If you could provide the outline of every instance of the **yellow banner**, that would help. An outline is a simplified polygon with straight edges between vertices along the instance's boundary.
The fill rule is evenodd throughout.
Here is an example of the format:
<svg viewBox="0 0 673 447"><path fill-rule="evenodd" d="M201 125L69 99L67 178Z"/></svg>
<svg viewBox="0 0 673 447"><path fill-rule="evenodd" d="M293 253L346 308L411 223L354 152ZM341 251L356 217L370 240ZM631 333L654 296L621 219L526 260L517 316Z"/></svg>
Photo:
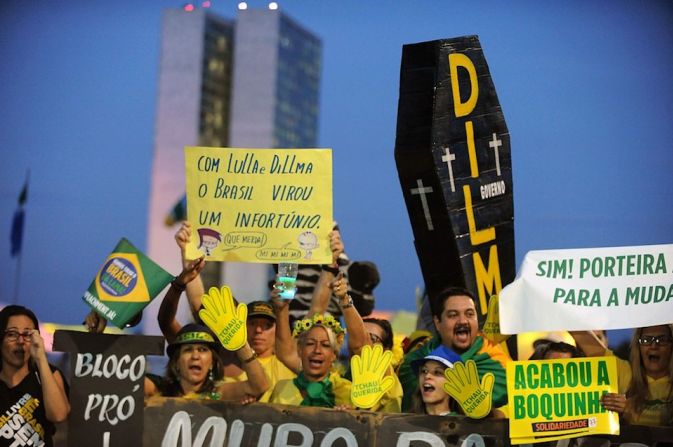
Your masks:
<svg viewBox="0 0 673 447"><path fill-rule="evenodd" d="M291 262L306 264L331 264L331 254L328 236L333 224L332 209L332 149L250 149L185 147L187 205L188 219L195 228L194 239L198 248L209 260L268 263Z"/></svg>
<svg viewBox="0 0 673 447"><path fill-rule="evenodd" d="M526 361L515 361L507 364L507 380L509 403L510 436L512 444L530 443L577 437L594 434L619 434L619 421L617 413L605 410L599 400L604 393L617 393L617 373L615 357L596 357L558 360Z"/></svg>

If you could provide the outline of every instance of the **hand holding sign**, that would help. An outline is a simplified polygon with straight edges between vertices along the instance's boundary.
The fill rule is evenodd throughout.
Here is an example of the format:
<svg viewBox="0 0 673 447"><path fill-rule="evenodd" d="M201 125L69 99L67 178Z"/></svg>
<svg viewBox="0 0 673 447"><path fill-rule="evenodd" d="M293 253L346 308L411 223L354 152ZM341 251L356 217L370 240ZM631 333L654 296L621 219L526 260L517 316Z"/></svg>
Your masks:
<svg viewBox="0 0 673 447"><path fill-rule="evenodd" d="M199 310L199 315L204 323L215 333L224 347L228 350L235 351L243 347L247 340L246 317L247 319L247 306L242 303L235 307L230 288L227 286L223 286L219 289L212 287L207 295L203 295L202 300L203 309Z"/></svg>
<svg viewBox="0 0 673 447"><path fill-rule="evenodd" d="M191 237L192 235L192 226L188 221L184 221L175 236L176 243L180 249L183 266L185 269L189 266L189 262L201 258L203 254L197 247Z"/></svg>
<svg viewBox="0 0 673 447"><path fill-rule="evenodd" d="M372 408L394 384L394 378L389 376L383 377L390 366L392 358L392 352L387 349L384 353L382 345L371 346L367 345L362 348L361 355L356 355L351 358L351 369L353 377L353 384L351 392L351 399L354 405L359 408Z"/></svg>
<svg viewBox="0 0 673 447"><path fill-rule="evenodd" d="M480 383L475 362L469 359L465 364L461 363L455 363L453 367L445 369L445 374L447 381L444 385L444 391L457 401L467 416L477 419L484 418L490 413L492 404L492 391L495 379L493 373L488 373L484 375Z"/></svg>

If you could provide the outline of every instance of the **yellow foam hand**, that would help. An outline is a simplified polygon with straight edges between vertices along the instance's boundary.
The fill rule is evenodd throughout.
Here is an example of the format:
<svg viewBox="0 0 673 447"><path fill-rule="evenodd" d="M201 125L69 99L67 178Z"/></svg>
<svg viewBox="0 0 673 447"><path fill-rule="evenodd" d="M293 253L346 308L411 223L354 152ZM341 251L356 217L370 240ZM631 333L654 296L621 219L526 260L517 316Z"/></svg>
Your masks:
<svg viewBox="0 0 673 447"><path fill-rule="evenodd" d="M236 308L231 292L228 286L222 286L220 290L214 287L209 288L209 293L202 296L202 301L203 309L199 310L199 315L204 323L212 330L226 349L232 351L238 350L244 346L247 340L247 330L246 326L247 310L247 306L241 302Z"/></svg>
<svg viewBox="0 0 673 447"><path fill-rule="evenodd" d="M489 298L487 316L482 331L485 337L495 343L500 343L508 339L511 335L505 335L500 333L499 303L499 295L494 295Z"/></svg>
<svg viewBox="0 0 673 447"><path fill-rule="evenodd" d="M468 360L465 364L458 362L453 365L453 368L446 368L445 373L447 381L444 385L444 391L457 401L467 416L477 419L483 418L490 413L492 404L492 391L495 379L493 373L488 373L484 375L480 384L476 365L474 360Z"/></svg>
<svg viewBox="0 0 673 447"><path fill-rule="evenodd" d="M354 355L351 359L351 370L353 379L351 393L351 401L356 407L366 409L374 407L388 390L394 385L394 378L390 376L383 377L389 369L392 358L392 352L388 350L384 351L382 346L377 344L373 347L368 345L364 346L360 355Z"/></svg>

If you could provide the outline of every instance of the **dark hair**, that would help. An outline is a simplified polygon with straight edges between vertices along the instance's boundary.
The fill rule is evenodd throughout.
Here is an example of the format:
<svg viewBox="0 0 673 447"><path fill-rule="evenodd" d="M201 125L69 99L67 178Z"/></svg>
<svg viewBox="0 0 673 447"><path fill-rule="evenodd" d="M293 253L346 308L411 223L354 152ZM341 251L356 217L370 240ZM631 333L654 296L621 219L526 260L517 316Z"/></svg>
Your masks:
<svg viewBox="0 0 673 447"><path fill-rule="evenodd" d="M582 357L581 353L576 347L564 342L555 342L547 340L543 340L535 343L535 350L528 360L544 360L548 354L552 352L565 353L570 353L572 358Z"/></svg>
<svg viewBox="0 0 673 447"><path fill-rule="evenodd" d="M9 305L0 310L0 334L4 335L10 318L14 316L25 316L32 320L36 329L39 331L39 325L38 320L34 313L29 309L25 307L18 305Z"/></svg>
<svg viewBox="0 0 673 447"><path fill-rule="evenodd" d="M386 320L374 318L365 318L362 322L375 324L383 330L384 336L382 340L382 344L385 350L392 350L393 346L393 331L390 322Z"/></svg>
<svg viewBox="0 0 673 447"><path fill-rule="evenodd" d="M177 364L181 351L177 345L177 349L172 350L166 369L165 377L168 379L164 390L160 390L162 395L168 397L180 397L184 395L184 391L181 386L179 372L177 368ZM214 392L217 386L217 382L222 380L224 374L222 361L216 349L210 344L203 344L211 350L212 356L212 380L209 373L198 393L209 393Z"/></svg>
<svg viewBox="0 0 673 447"><path fill-rule="evenodd" d="M444 289L430 299L430 304L431 310L433 317L440 319L444 308L444 305L447 299L454 296L468 296L472 301L476 303L476 299L474 295L470 291L463 287L458 287L452 286Z"/></svg>
<svg viewBox="0 0 673 447"><path fill-rule="evenodd" d="M28 308L18 305L9 305L0 310L0 334L3 340L5 335L10 318L14 316L24 316L28 318L33 322L35 329L39 330L39 325L38 320L34 313ZM32 360L29 360L29 368L34 368ZM0 360L0 371L2 368L3 361Z"/></svg>

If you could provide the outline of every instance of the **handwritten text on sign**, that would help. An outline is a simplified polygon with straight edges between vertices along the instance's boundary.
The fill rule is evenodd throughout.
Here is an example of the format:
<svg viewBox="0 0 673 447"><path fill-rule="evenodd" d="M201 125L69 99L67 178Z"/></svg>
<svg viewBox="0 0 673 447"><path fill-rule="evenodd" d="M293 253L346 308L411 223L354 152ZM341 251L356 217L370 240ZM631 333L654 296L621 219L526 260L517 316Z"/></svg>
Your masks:
<svg viewBox="0 0 673 447"><path fill-rule="evenodd" d="M656 325L669 323L673 310L673 245L652 245L645 246L563 250L533 251L526 255L518 278L503 290L500 297L500 331L507 334L533 331L611 329L616 329Z"/></svg>
<svg viewBox="0 0 673 447"><path fill-rule="evenodd" d="M328 235L332 228L332 162L330 149L249 149L185 147L188 218L196 228L195 241L199 249L210 260L270 263L288 261L311 264L331 263Z"/></svg>

